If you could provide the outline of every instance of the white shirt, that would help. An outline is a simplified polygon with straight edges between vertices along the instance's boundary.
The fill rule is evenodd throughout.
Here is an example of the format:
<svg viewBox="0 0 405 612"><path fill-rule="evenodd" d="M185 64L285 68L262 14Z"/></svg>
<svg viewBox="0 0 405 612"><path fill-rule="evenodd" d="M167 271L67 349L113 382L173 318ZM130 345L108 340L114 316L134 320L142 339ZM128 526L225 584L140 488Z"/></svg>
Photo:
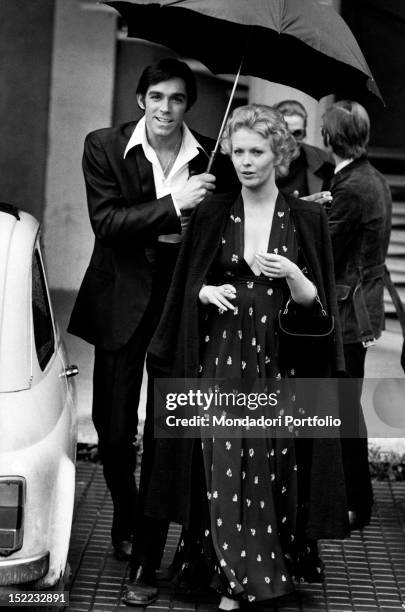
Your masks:
<svg viewBox="0 0 405 612"><path fill-rule="evenodd" d="M350 159L343 160L343 161L336 165L334 172L334 174L336 174L345 167L354 161L351 157Z"/></svg>
<svg viewBox="0 0 405 612"><path fill-rule="evenodd" d="M170 194L172 198L174 206L179 217L181 217L180 211L173 196L174 192L181 191L189 178L189 170L188 166L189 162L199 154L199 148L202 148L185 123L182 125L183 130L182 141L180 149L176 159L167 177L165 177L159 161L155 151L151 146L147 139L145 117L143 117L137 124L127 144L124 154L124 159L129 150L138 145L142 146L145 156L152 165L156 195L158 199ZM160 242L166 242L175 243L181 241L181 234L168 234L157 237ZM186 226L186 217L181 219L183 233Z"/></svg>

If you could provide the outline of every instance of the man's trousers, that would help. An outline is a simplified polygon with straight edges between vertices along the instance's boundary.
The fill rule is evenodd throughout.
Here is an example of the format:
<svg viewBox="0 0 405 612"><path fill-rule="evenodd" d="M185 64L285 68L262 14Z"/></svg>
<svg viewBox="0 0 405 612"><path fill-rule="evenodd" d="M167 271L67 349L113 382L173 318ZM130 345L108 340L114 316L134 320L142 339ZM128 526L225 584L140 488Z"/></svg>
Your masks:
<svg viewBox="0 0 405 612"><path fill-rule="evenodd" d="M107 351L96 347L95 354L93 385L93 420L99 439L99 450L106 482L112 496L114 511L111 535L114 543L128 538L137 530L137 517L143 516L134 476L136 464L136 450L135 445L138 423L138 409L146 351L161 316L177 257L179 245L158 243L152 292L149 304L140 323L127 344L117 351ZM141 482L148 483L154 447L153 428L153 374L146 364L149 378L141 473ZM159 540L159 547L165 538L165 532Z"/></svg>
<svg viewBox="0 0 405 612"><path fill-rule="evenodd" d="M344 427L348 436L342 439L342 447L347 496L349 510L355 511L357 518L356 527L361 527L369 523L373 498L369 469L368 458L367 432L361 404L361 397L363 384L366 350L361 343L348 343L343 345L346 365L346 371L349 377L349 382L345 385L346 379L342 379L344 394L341 398L342 416L344 420Z"/></svg>

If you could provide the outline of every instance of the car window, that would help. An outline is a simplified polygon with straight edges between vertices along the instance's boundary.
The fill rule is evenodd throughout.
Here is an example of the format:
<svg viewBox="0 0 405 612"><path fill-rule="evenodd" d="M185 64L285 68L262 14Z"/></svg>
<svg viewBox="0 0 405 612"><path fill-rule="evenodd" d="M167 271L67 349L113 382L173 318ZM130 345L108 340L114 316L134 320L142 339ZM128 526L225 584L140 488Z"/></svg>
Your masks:
<svg viewBox="0 0 405 612"><path fill-rule="evenodd" d="M46 289L45 280L42 264L38 249L35 249L33 254L32 273L32 299L33 321L35 345L39 363L41 370L44 370L54 351L54 336L51 312Z"/></svg>

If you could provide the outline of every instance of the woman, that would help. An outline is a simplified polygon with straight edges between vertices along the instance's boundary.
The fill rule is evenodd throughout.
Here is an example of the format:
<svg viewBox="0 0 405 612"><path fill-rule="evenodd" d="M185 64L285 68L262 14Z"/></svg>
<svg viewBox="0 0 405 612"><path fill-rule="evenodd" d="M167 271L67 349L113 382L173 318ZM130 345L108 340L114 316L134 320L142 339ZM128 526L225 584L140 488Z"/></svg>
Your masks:
<svg viewBox="0 0 405 612"><path fill-rule="evenodd" d="M290 296L298 308L312 308L317 295L332 314L336 314L331 251L326 219L319 205L283 196L277 190L275 176L286 172L295 145L280 114L265 105L252 105L236 109L226 125L221 148L230 155L242 187L239 195L214 196L194 212L180 256L163 318L150 348L151 356L163 367L172 361L171 374L180 377L237 378L243 381L261 378L276 380L294 374L293 359L288 370L278 360L276 321L278 313ZM242 439L205 439L203 443L191 440L158 440L154 474L149 490L146 512L182 523L186 528L177 556L183 568L203 557L211 583L222 595L220 609L227 610L237 608L241 599L260 601L281 596L293 590L293 579L320 580L322 575L315 539L329 537L344 537L347 533L347 515L339 440L314 440L298 448L292 439ZM324 377L342 368L341 344L337 338L333 363L325 363Z"/></svg>

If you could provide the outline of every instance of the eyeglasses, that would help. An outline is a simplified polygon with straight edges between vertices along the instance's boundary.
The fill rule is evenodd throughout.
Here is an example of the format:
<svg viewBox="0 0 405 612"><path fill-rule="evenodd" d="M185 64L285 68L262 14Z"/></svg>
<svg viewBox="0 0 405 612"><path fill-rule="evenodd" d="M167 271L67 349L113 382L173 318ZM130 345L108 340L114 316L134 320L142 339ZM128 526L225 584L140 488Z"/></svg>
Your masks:
<svg viewBox="0 0 405 612"><path fill-rule="evenodd" d="M290 132L291 134L295 139L295 140L299 141L303 140L306 136L306 131L303 127L303 129L297 129L295 130Z"/></svg>

